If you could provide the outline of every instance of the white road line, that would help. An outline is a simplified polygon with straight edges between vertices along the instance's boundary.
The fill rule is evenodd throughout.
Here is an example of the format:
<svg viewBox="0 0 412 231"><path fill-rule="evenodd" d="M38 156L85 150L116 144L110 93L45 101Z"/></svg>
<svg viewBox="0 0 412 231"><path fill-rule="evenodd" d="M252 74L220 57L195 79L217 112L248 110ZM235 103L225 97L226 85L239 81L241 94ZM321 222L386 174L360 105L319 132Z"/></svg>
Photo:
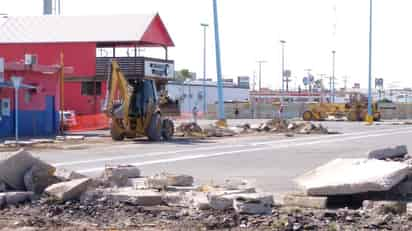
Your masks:
<svg viewBox="0 0 412 231"><path fill-rule="evenodd" d="M168 155L183 153L187 152L208 151L229 148L237 148L251 146L255 146L275 144L289 143L293 143L297 141L302 142L302 141L315 140L322 138L322 140L335 138L337 137L342 138L342 137L366 134L370 133L372 131L365 131L359 132L348 133L336 135L327 136L323 135L301 138L288 139L272 141L257 142L253 143L237 145L236 144L230 145L214 145L212 146L189 149L185 149L170 151L161 151L149 153L139 154L140 153L134 154L126 155L111 157L95 159L84 160L65 162L54 163L53 166L67 166L72 165L85 164L99 162L104 162L116 160L120 160L138 157L138 158L145 157L150 157ZM386 134L387 132L403 130L407 130L409 128L399 128L397 129L387 129L376 131L375 132L381 133L381 132Z"/></svg>
<svg viewBox="0 0 412 231"><path fill-rule="evenodd" d="M274 145L257 148L246 149L229 151L220 152L211 154L206 154L188 155L179 157L162 159L132 163L132 165L138 166L142 166L155 164L168 163L180 161L197 159L217 157L218 156L230 155L247 152L251 152L267 150L273 150L277 149L294 147L310 145L317 144L325 144L329 143L346 141L362 139L374 137L412 133L412 129L408 131L400 131L389 133L381 134L383 133L376 134L372 134L359 136L343 137L345 138L340 137L333 139L319 140L315 141L298 143L290 144L278 145ZM98 167L96 168L91 168L77 171L80 173L88 173L93 172L100 171L104 169L104 167Z"/></svg>

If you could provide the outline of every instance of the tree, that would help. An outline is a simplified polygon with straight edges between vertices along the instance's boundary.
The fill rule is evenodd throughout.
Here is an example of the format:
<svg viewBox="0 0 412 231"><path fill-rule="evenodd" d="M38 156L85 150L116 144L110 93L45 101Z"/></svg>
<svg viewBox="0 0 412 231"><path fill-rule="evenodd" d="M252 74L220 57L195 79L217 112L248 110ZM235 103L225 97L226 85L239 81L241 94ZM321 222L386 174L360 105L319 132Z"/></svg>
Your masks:
<svg viewBox="0 0 412 231"><path fill-rule="evenodd" d="M187 69L182 69L176 72L176 76L175 77L177 81L181 81L183 82L187 80L193 80L195 75L192 73Z"/></svg>

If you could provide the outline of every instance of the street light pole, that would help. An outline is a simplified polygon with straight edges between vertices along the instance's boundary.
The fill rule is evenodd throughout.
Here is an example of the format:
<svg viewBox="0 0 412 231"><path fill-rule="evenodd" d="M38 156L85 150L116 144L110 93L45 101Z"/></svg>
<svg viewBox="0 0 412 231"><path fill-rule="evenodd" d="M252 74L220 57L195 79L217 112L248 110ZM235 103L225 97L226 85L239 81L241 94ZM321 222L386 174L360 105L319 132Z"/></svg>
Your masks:
<svg viewBox="0 0 412 231"><path fill-rule="evenodd" d="M286 41L284 40L280 40L280 41L282 48L282 92L284 92L285 88L285 75L284 60L284 50ZM286 89L288 89L288 83L286 83Z"/></svg>
<svg viewBox="0 0 412 231"><path fill-rule="evenodd" d="M335 103L335 58L336 52L334 49L332 52L332 79L331 83L332 87L331 92L332 103Z"/></svg>
<svg viewBox="0 0 412 231"><path fill-rule="evenodd" d="M372 9L372 0L370 0L370 4L369 11L370 15L369 20L369 62L368 81L368 122L372 122L372 101L371 103L372 98L371 94L372 94L372 52Z"/></svg>
<svg viewBox="0 0 412 231"><path fill-rule="evenodd" d="M262 75L261 70L263 62L264 63L266 63L266 61L262 60L256 62L259 64L259 90L260 92L262 87L261 86L262 81L261 83L261 81L262 77L261 79L261 73Z"/></svg>
<svg viewBox="0 0 412 231"><path fill-rule="evenodd" d="M206 32L208 25L209 24L201 23L201 25L203 28L204 39L203 44L204 45L203 50L203 113L205 114L207 113L207 109L206 92Z"/></svg>
<svg viewBox="0 0 412 231"><path fill-rule="evenodd" d="M218 119L222 121L225 120L224 108L223 95L223 86L222 77L220 49L219 27L218 24L218 17L217 0L213 0L213 5L214 25L215 39L216 59L217 75L218 95Z"/></svg>

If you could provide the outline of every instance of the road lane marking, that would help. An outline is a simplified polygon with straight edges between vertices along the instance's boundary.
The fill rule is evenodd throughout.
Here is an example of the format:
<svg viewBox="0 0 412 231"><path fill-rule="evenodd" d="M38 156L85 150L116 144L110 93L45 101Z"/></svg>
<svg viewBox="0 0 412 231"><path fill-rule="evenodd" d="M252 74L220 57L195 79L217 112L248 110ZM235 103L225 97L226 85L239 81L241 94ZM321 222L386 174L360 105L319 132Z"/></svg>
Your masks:
<svg viewBox="0 0 412 231"><path fill-rule="evenodd" d="M255 146L277 144L300 142L315 140L322 138L322 140L332 139L337 138L342 138L348 136L352 136L366 134L370 133L370 131L364 131L362 132L357 132L326 136L324 135L320 135L316 136L299 138L271 141L257 142L245 144L219 145L220 144L211 146L189 149L183 149L171 151L161 151L149 153L139 154L134 154L118 156L104 158L84 160L64 162L54 163L53 166L67 166L72 165L85 164L99 162L104 162L116 160L120 160L134 158L151 157L176 154L188 152L207 151L229 148L238 148L250 146ZM400 129L389 129L379 130L379 134L393 131L406 130L408 128L402 128Z"/></svg>
<svg viewBox="0 0 412 231"><path fill-rule="evenodd" d="M293 144L275 145L256 148L253 148L238 150L227 151L210 154L205 153L205 154L188 155L184 156L162 159L146 161L132 163L132 165L139 166L151 165L156 164L169 163L187 160L201 159L205 158L209 158L221 156L237 154L247 152L251 152L269 150L274 150L284 148L303 146L317 144L325 144L329 143L346 141L376 137L391 135L405 134L412 133L411 129L410 131L402 131L394 132L387 134L371 134L363 136L355 136L343 138L339 137L335 137L335 139L318 140L316 141L297 143ZM88 173L93 172L100 171L104 169L104 167L96 167L98 168L93 168L78 170L79 173Z"/></svg>

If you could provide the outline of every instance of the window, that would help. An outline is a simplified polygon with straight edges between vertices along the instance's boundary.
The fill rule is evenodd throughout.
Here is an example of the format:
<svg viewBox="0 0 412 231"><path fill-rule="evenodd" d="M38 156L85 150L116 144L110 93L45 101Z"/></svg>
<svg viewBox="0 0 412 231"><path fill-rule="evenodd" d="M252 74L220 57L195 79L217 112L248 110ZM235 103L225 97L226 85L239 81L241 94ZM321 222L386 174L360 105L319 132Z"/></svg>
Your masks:
<svg viewBox="0 0 412 231"><path fill-rule="evenodd" d="M101 94L101 82L93 82L89 81L87 82L82 82L81 91L81 95L86 96L102 95Z"/></svg>

